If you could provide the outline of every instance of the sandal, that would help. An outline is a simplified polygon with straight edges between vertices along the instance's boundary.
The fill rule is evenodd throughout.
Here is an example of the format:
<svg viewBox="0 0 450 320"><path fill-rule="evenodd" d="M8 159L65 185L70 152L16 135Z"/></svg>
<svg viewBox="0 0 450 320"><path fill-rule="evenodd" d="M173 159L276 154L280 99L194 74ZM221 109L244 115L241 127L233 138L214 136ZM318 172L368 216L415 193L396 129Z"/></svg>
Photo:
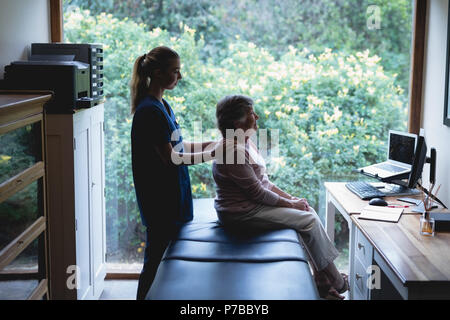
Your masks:
<svg viewBox="0 0 450 320"><path fill-rule="evenodd" d="M347 275L343 273L341 273L341 275L344 281L344 283L341 289L337 290L336 288L336 291L340 294L341 294L345 292L350 290L349 282L348 279L348 275Z"/></svg>
<svg viewBox="0 0 450 320"><path fill-rule="evenodd" d="M340 293L333 287L331 287L328 292L326 296L324 298L328 300L341 300L345 299L345 296L340 295Z"/></svg>
<svg viewBox="0 0 450 320"><path fill-rule="evenodd" d="M332 286L332 285L326 274L319 272L314 277L319 294L320 297L327 300L342 300L346 298L340 294L349 290L349 286L348 277L346 274L341 273L342 278L343 276L344 283L341 289L338 290Z"/></svg>

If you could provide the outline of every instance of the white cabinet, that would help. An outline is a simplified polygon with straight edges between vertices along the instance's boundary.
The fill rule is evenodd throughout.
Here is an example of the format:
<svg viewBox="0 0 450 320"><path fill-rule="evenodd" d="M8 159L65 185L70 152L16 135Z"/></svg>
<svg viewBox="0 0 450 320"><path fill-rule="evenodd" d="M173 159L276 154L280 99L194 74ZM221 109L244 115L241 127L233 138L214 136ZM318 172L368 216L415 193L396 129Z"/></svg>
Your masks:
<svg viewBox="0 0 450 320"><path fill-rule="evenodd" d="M54 275L50 285L50 294L52 299L99 299L104 287L106 246L105 235L104 156L103 104L91 108L78 111L73 114L50 114L46 115L47 155L48 166L50 170L48 182L49 198L49 242L50 274Z"/></svg>

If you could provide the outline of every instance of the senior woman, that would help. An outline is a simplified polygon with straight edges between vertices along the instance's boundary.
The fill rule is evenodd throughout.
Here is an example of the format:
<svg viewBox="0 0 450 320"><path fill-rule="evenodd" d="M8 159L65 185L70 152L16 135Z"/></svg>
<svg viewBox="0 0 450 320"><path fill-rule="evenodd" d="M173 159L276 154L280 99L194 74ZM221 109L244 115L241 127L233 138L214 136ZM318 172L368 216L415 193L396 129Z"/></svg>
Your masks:
<svg viewBox="0 0 450 320"><path fill-rule="evenodd" d="M314 209L310 207L306 199L300 199L285 192L270 182L266 173L265 162L253 142L249 138L256 132L258 116L254 111L252 99L246 96L236 95L226 97L218 102L216 110L217 125L223 136L225 149L222 156L218 155L213 164L213 175L216 185L216 193L215 206L220 222L226 226L238 227L240 230L249 228L266 229L294 228L303 242L311 260L314 272L314 277L321 297L332 299L343 299L342 293L348 290L348 280L346 275L340 274L333 262L339 254L329 239Z"/></svg>

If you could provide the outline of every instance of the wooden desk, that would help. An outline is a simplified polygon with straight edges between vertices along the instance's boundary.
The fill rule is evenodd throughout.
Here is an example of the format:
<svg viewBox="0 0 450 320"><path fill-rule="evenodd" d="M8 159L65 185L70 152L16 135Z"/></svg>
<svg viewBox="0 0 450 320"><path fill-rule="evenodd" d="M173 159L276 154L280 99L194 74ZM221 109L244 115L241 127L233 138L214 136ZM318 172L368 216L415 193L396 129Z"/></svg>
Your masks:
<svg viewBox="0 0 450 320"><path fill-rule="evenodd" d="M450 298L450 233L440 232L433 237L421 236L419 232L419 222L420 214L413 213L410 208L406 208L398 223L366 220L361 220L357 218L363 207L367 205L369 201L364 201L345 188L345 183L325 183L327 200L326 215L326 229L330 238L334 239L334 220L336 209L345 218L349 226L350 234L349 252L350 268L350 275L357 275L367 281L367 275L362 275L357 269L361 270L362 261L366 258L360 258L362 248L367 256L370 252L372 264L378 266L389 281L403 299L429 299ZM383 291L383 286L379 289L369 290L367 295L359 289L355 277L350 277L351 286L350 299L367 298L386 298ZM387 197L386 201L395 203L397 197ZM369 244L363 244L366 239Z"/></svg>

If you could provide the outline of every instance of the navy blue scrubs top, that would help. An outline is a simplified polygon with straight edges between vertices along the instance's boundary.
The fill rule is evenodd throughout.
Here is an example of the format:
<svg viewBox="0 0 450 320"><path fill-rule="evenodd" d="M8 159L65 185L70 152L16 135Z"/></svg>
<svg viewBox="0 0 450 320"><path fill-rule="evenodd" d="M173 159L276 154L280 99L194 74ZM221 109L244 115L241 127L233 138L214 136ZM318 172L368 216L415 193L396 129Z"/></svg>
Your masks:
<svg viewBox="0 0 450 320"><path fill-rule="evenodd" d="M173 111L169 104L163 99L164 105L158 100L151 96L146 96L137 107L133 119L131 135L133 177L137 200L143 224L147 227L156 226L178 226L193 219L193 209L190 179L187 165L177 165L164 163L156 151L155 147L169 143L178 151L183 151L182 137Z"/></svg>

